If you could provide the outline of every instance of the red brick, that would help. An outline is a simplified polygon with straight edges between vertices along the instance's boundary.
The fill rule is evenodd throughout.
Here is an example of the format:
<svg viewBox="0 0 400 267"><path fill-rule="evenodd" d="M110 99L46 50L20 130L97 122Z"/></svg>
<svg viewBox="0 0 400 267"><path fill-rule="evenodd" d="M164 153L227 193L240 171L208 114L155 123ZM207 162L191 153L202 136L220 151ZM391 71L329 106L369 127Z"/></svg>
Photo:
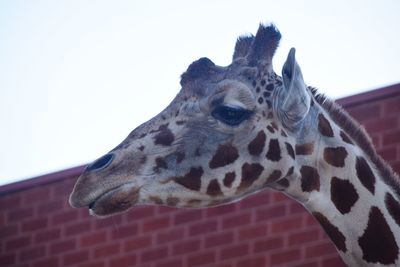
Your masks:
<svg viewBox="0 0 400 267"><path fill-rule="evenodd" d="M301 229L303 225L302 224L302 217L300 216L297 216L293 217L289 217L278 221L274 221L272 224L271 230L269 230L273 233L283 233L294 230L299 229Z"/></svg>
<svg viewBox="0 0 400 267"><path fill-rule="evenodd" d="M289 206L289 213L290 215L299 214L303 214L307 213L306 208L305 210L304 206L297 202L293 201L292 201Z"/></svg>
<svg viewBox="0 0 400 267"><path fill-rule="evenodd" d="M89 252L87 251L77 251L79 252L75 252L63 255L62 262L64 263L61 265L65 266L77 264L81 263L86 262L89 260Z"/></svg>
<svg viewBox="0 0 400 267"><path fill-rule="evenodd" d="M153 217L155 214L155 207L153 206L143 206L139 207L136 207L131 210L128 215L128 221L141 221L146 218L151 217Z"/></svg>
<svg viewBox="0 0 400 267"><path fill-rule="evenodd" d="M282 249L284 245L284 243L283 236L278 236L276 237L267 237L257 241L254 244L253 250L255 253L268 251L271 250L275 250Z"/></svg>
<svg viewBox="0 0 400 267"><path fill-rule="evenodd" d="M385 115L398 114L400 114L400 98L398 97L396 97L396 98L385 100L382 105L383 105Z"/></svg>
<svg viewBox="0 0 400 267"><path fill-rule="evenodd" d="M108 267L128 267L136 265L137 257L135 254L129 254L131 255L126 255L114 258L112 258L109 262L109 263Z"/></svg>
<svg viewBox="0 0 400 267"><path fill-rule="evenodd" d="M6 243L6 251L15 251L28 246L31 245L31 236L21 236L23 237L18 237L11 239L9 239Z"/></svg>
<svg viewBox="0 0 400 267"><path fill-rule="evenodd" d="M13 210L21 206L21 194L15 193L14 194L10 194L5 196L2 196L0 199L0 210L7 210L11 209Z"/></svg>
<svg viewBox="0 0 400 267"><path fill-rule="evenodd" d="M79 237L80 241L80 245L84 247L89 247L94 246L101 243L106 242L107 238L107 232L105 231L95 231L97 232L90 233Z"/></svg>
<svg viewBox="0 0 400 267"><path fill-rule="evenodd" d="M79 267L104 267L105 265L104 259L103 261L97 261L89 260L91 261L87 263L79 264Z"/></svg>
<svg viewBox="0 0 400 267"><path fill-rule="evenodd" d="M74 250L76 247L76 239L69 239L65 240L61 240L57 242L51 244L50 249L50 254L53 255L60 254L69 251Z"/></svg>
<svg viewBox="0 0 400 267"><path fill-rule="evenodd" d="M184 266L183 263L182 259L170 259L172 260L167 260L159 263L158 262L157 267L182 267Z"/></svg>
<svg viewBox="0 0 400 267"><path fill-rule="evenodd" d="M239 240L243 240L254 239L256 238L265 236L267 234L268 224L267 224L263 223L265 224L254 225L244 228L239 229Z"/></svg>
<svg viewBox="0 0 400 267"><path fill-rule="evenodd" d="M301 263L293 265L293 267L318 267L319 265L317 261L304 261L306 262L301 261Z"/></svg>
<svg viewBox="0 0 400 267"><path fill-rule="evenodd" d="M30 232L37 231L41 229L46 228L48 224L48 221L46 217L44 218L32 219L23 223L22 226L22 231L25 232Z"/></svg>
<svg viewBox="0 0 400 267"><path fill-rule="evenodd" d="M50 191L48 186L44 186L46 187L37 187L25 192L23 195L23 202L26 206L27 203L29 205L33 203L42 202L47 202L50 198Z"/></svg>
<svg viewBox="0 0 400 267"><path fill-rule="evenodd" d="M208 264L215 263L216 259L215 251L209 251L207 252L201 252L195 255L191 256L188 257L188 265L191 266L197 266L204 265Z"/></svg>
<svg viewBox="0 0 400 267"><path fill-rule="evenodd" d="M212 247L221 246L228 244L231 244L233 241L233 232L224 232L220 233L216 233L206 237L205 242L205 246L208 248Z"/></svg>
<svg viewBox="0 0 400 267"><path fill-rule="evenodd" d="M271 265L276 265L285 263L289 263L294 261L298 261L300 258L300 250L298 249L291 249L289 250L285 250L275 253L271 255Z"/></svg>
<svg viewBox="0 0 400 267"><path fill-rule="evenodd" d="M7 254L0 254L0 261L3 267L4 266L14 266L14 265L16 261L16 257L15 253L11 253Z"/></svg>
<svg viewBox="0 0 400 267"><path fill-rule="evenodd" d="M246 198L239 202L240 208L241 209L247 209L267 205L270 203L271 192L267 191L264 191L250 196Z"/></svg>
<svg viewBox="0 0 400 267"><path fill-rule="evenodd" d="M299 232L291 233L289 236L289 245L298 245L307 243L314 242L319 239L319 235L320 233L319 229L307 229L307 230Z"/></svg>
<svg viewBox="0 0 400 267"><path fill-rule="evenodd" d="M256 212L256 220L257 222L262 221L269 221L273 219L282 217L286 216L286 209L287 209L286 205L282 204L278 205L276 205L261 209L258 209Z"/></svg>
<svg viewBox="0 0 400 267"><path fill-rule="evenodd" d="M0 240L4 240L10 237L17 235L18 231L18 226L15 224L11 224L13 225L7 225L0 227Z"/></svg>
<svg viewBox="0 0 400 267"><path fill-rule="evenodd" d="M248 212L246 213L242 212L238 214L233 216L228 217L224 217L222 223L222 228L224 229L228 229L238 227L249 224L251 220L251 216L250 212Z"/></svg>
<svg viewBox="0 0 400 267"><path fill-rule="evenodd" d="M59 199L61 200L54 200L45 202L40 204L41 205L36 206L36 213L41 216L41 215L46 216L49 214L63 210L63 207L66 200L65 199L63 200Z"/></svg>
<svg viewBox="0 0 400 267"><path fill-rule="evenodd" d="M170 224L170 218L168 217L156 217L156 218L149 220L145 221L143 224L143 231L145 232L154 231L167 228Z"/></svg>
<svg viewBox="0 0 400 267"><path fill-rule="evenodd" d="M127 240L125 243L124 250L126 252L130 252L145 248L151 247L152 243L152 241L151 236L143 236L131 240Z"/></svg>
<svg viewBox="0 0 400 267"><path fill-rule="evenodd" d="M200 250L200 240L186 240L188 241L183 241L176 243L173 247L173 254L176 255L188 254L188 253Z"/></svg>
<svg viewBox="0 0 400 267"><path fill-rule="evenodd" d="M72 224L66 226L65 231L66 236L78 235L81 234L88 232L91 228L90 221L81 221L83 222L79 222Z"/></svg>
<svg viewBox="0 0 400 267"><path fill-rule="evenodd" d="M52 225L67 224L67 223L76 221L78 218L79 213L78 210L74 209L71 209L57 214L52 217L51 222Z"/></svg>
<svg viewBox="0 0 400 267"><path fill-rule="evenodd" d="M237 209L237 205L235 202L234 204L230 204L206 209L206 216L209 217L221 217L221 215L224 215L230 213L234 213Z"/></svg>
<svg viewBox="0 0 400 267"><path fill-rule="evenodd" d="M240 257L241 257L248 254L249 252L249 244L247 243L243 243L245 244L238 244L227 246L221 249L220 254L221 259L224 260Z"/></svg>
<svg viewBox="0 0 400 267"><path fill-rule="evenodd" d="M358 121L364 121L379 118L381 115L382 106L378 104L373 105L367 104L369 105L358 106L360 107L354 107L349 110L350 115L353 117Z"/></svg>
<svg viewBox="0 0 400 267"><path fill-rule="evenodd" d="M389 162L397 159L397 150L395 146L391 146L393 147L387 147L380 149L377 151L379 155L380 155L384 158L383 159Z"/></svg>
<svg viewBox="0 0 400 267"><path fill-rule="evenodd" d="M154 248L144 251L141 256L141 262L144 263L148 262L157 261L166 258L168 255L168 248L166 247L158 247Z"/></svg>
<svg viewBox="0 0 400 267"><path fill-rule="evenodd" d="M76 179L66 179L52 186L52 192L51 196L54 198L61 198L66 199L72 191L74 185L76 181Z"/></svg>
<svg viewBox="0 0 400 267"><path fill-rule="evenodd" d="M194 221L198 221L202 219L202 210L200 209L196 209L194 210L184 210L183 212L177 213L174 217L174 223L175 225L184 224Z"/></svg>
<svg viewBox="0 0 400 267"><path fill-rule="evenodd" d="M395 130L397 131L393 131L386 133L383 134L383 140L382 142L384 146L396 144L400 143L400 130Z"/></svg>
<svg viewBox="0 0 400 267"><path fill-rule="evenodd" d="M213 220L209 219L207 220L203 220L200 222L189 226L189 235L192 236L203 235L209 233L215 232L217 231L217 227L218 225L216 220Z"/></svg>
<svg viewBox="0 0 400 267"><path fill-rule="evenodd" d="M119 243L115 243L113 244L107 244L98 248L94 249L94 257L96 258L100 258L109 257L113 255L118 254L120 251L120 245Z"/></svg>
<svg viewBox="0 0 400 267"><path fill-rule="evenodd" d="M156 238L157 244L161 244L168 243L173 241L180 240L184 238L184 228L171 228L173 229L168 229L165 231L157 234Z"/></svg>
<svg viewBox="0 0 400 267"><path fill-rule="evenodd" d="M287 196L280 192L271 191L273 192L271 192L272 198L272 202L275 203L285 202L289 202L291 201Z"/></svg>
<svg viewBox="0 0 400 267"><path fill-rule="evenodd" d="M39 260L34 262L33 267L42 267L53 266L51 267L59 266L59 258L57 257L51 257L53 258L48 258Z"/></svg>
<svg viewBox="0 0 400 267"><path fill-rule="evenodd" d="M115 215L111 217L94 220L95 225L95 229L113 228L119 227L119 226L122 222L122 218L120 213L119 215Z"/></svg>
<svg viewBox="0 0 400 267"><path fill-rule="evenodd" d="M337 255L337 251L333 244L329 241L326 241L326 242L319 244L310 246L306 248L305 252L306 258L310 258L317 257L324 255Z"/></svg>
<svg viewBox="0 0 400 267"><path fill-rule="evenodd" d="M34 247L29 248L22 250L21 250L19 258L20 262L32 261L32 260L44 257L45 255L45 246L36 246Z"/></svg>
<svg viewBox="0 0 400 267"><path fill-rule="evenodd" d="M33 216L33 211L32 207L25 207L23 208L19 208L14 210L10 210L7 215L8 215L7 218L8 223L15 222L21 222L21 221L31 217Z"/></svg>
<svg viewBox="0 0 400 267"><path fill-rule="evenodd" d="M366 124L365 122L365 127L368 133L379 133L390 130L396 129L398 126L398 120L397 116L391 116L389 117L381 118L376 120L370 121L369 120Z"/></svg>
<svg viewBox="0 0 400 267"><path fill-rule="evenodd" d="M321 266L324 267L346 267L346 263L345 265L343 261L338 255L331 258L325 259L323 260Z"/></svg>
<svg viewBox="0 0 400 267"><path fill-rule="evenodd" d="M35 233L34 238L34 242L37 244L41 243L59 239L61 235L61 229L57 228L52 228L48 230L45 230Z"/></svg>
<svg viewBox="0 0 400 267"><path fill-rule="evenodd" d="M112 230L111 235L112 239L116 239L127 238L131 236L137 235L138 231L138 225L136 224L131 224L129 225L116 227L116 228Z"/></svg>
<svg viewBox="0 0 400 267"><path fill-rule="evenodd" d="M159 214L170 213L174 213L179 211L179 209L177 208L165 206L156 206L157 210L156 213Z"/></svg>
<svg viewBox="0 0 400 267"><path fill-rule="evenodd" d="M256 267L267 266L266 263L266 259L263 257L252 257L250 258L241 260L237 262L236 266L239 267Z"/></svg>

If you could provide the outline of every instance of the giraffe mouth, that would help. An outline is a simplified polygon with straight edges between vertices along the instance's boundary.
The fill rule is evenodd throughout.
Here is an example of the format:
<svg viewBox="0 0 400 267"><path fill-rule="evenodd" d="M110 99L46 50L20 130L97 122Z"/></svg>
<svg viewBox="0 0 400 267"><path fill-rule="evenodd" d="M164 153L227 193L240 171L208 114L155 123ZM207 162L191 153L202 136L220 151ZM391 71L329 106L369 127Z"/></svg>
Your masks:
<svg viewBox="0 0 400 267"><path fill-rule="evenodd" d="M101 195L96 199L88 205L89 211L91 215L99 217L103 217L122 212L127 210L137 203L139 199L139 194L140 190L137 186L132 186L132 183L128 183L121 186L111 190Z"/></svg>

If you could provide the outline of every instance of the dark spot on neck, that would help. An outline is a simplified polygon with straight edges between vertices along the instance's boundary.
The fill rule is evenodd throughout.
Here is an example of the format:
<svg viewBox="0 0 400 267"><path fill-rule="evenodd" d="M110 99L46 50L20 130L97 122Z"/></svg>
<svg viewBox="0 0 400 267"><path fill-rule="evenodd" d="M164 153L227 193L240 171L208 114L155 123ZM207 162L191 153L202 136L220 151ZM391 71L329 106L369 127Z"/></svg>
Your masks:
<svg viewBox="0 0 400 267"><path fill-rule="evenodd" d="M235 179L235 172L228 172L227 174L226 172L223 182L226 187L230 188Z"/></svg>
<svg viewBox="0 0 400 267"><path fill-rule="evenodd" d="M320 133L324 136L329 137L333 137L334 135L332 128L329 122L325 117L323 114L319 114L318 117L318 128Z"/></svg>
<svg viewBox="0 0 400 267"><path fill-rule="evenodd" d="M318 191L320 190L320 177L318 173L317 169L314 168L310 166L302 166L300 170L301 176L301 187L304 192L312 192L313 190Z"/></svg>
<svg viewBox="0 0 400 267"><path fill-rule="evenodd" d="M283 173L279 170L274 170L268 177L266 180L266 184L269 184L275 182L281 178L282 174Z"/></svg>
<svg viewBox="0 0 400 267"><path fill-rule="evenodd" d="M389 213L398 225L400 226L400 204L390 193L386 193L385 200L386 207Z"/></svg>
<svg viewBox="0 0 400 267"><path fill-rule="evenodd" d="M353 143L350 139L347 134L346 134L342 131L340 131L340 135L343 141L349 144L353 144Z"/></svg>
<svg viewBox="0 0 400 267"><path fill-rule="evenodd" d="M293 159L295 159L295 155L292 145L286 142L285 141L286 148L289 156Z"/></svg>
<svg viewBox="0 0 400 267"><path fill-rule="evenodd" d="M244 163L242 167L242 177L241 182L237 190L239 192L243 191L249 187L257 180L264 169L264 167L257 163L250 164L248 163Z"/></svg>
<svg viewBox="0 0 400 267"><path fill-rule="evenodd" d="M192 167L188 173L183 176L177 177L173 177L173 180L177 183L191 190L195 191L199 191L201 187L201 178L203 174L203 170L202 167Z"/></svg>
<svg viewBox="0 0 400 267"><path fill-rule="evenodd" d="M219 145L217 150L215 154L209 163L209 167L212 169L225 166L230 164L234 162L239 156L237 149L231 145L227 144L225 145Z"/></svg>
<svg viewBox="0 0 400 267"><path fill-rule="evenodd" d="M321 213L317 212L313 212L313 215L321 225L322 227L329 237L333 242L338 249L339 250L345 253L347 252L346 244L345 243L346 239L342 232L334 225Z"/></svg>
<svg viewBox="0 0 400 267"><path fill-rule="evenodd" d="M167 146L171 145L174 140L174 136L170 129L167 127L165 127L160 130L158 134L154 136L154 142L156 145L160 145Z"/></svg>
<svg viewBox="0 0 400 267"><path fill-rule="evenodd" d="M359 179L364 186L373 194L374 194L375 190L375 184L376 180L375 176L372 171L372 170L366 161L364 157L357 157L356 162L356 172Z"/></svg>
<svg viewBox="0 0 400 267"><path fill-rule="evenodd" d="M298 155L311 155L313 153L314 145L313 143L307 143L305 144L296 144L295 147L295 154Z"/></svg>
<svg viewBox="0 0 400 267"><path fill-rule="evenodd" d="M223 194L220 187L219 183L217 179L212 179L207 188L207 194L211 196L216 196L223 195Z"/></svg>
<svg viewBox="0 0 400 267"><path fill-rule="evenodd" d="M350 212L351 208L352 208L359 198L359 196L354 186L351 182L347 180L343 180L337 177L332 177L331 184L331 199L334 204L339 211L343 214Z"/></svg>
<svg viewBox="0 0 400 267"><path fill-rule="evenodd" d="M265 145L266 137L266 136L263 130L259 131L256 137L249 143L248 148L249 153L256 156L260 154L263 150Z"/></svg>
<svg viewBox="0 0 400 267"><path fill-rule="evenodd" d="M381 211L377 207L373 206L370 211L369 216L368 224L366 229L363 235L359 238L358 242L360 246L363 253L363 259L370 263L394 264L398 257L399 249L392 231L389 226L384 217Z"/></svg>
<svg viewBox="0 0 400 267"><path fill-rule="evenodd" d="M345 165L345 160L348 154L345 148L343 147L328 147L324 149L324 158L326 162L335 167L344 167Z"/></svg>
<svg viewBox="0 0 400 267"><path fill-rule="evenodd" d="M276 139L271 139L269 143L269 147L268 151L266 155L267 159L271 160L272 161L279 161L281 158L281 151L279 143L280 142Z"/></svg>

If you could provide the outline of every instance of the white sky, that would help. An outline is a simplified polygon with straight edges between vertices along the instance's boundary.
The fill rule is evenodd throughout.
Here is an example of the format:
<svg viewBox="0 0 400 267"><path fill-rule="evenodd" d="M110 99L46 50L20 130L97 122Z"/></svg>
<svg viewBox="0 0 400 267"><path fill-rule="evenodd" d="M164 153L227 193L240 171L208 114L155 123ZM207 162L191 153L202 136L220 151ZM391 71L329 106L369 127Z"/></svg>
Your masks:
<svg viewBox="0 0 400 267"><path fill-rule="evenodd" d="M179 76L193 60L206 56L219 65L226 65L230 62L237 35L256 31L260 22L274 22L282 33L282 41L274 60L275 69L278 74L290 48L296 46L298 59L307 83L317 87L333 99L400 82L400 1L335 0L331 1L306 0L302 1L222 1L214 0L192 1L33 1L5 0L0 3L0 184L7 183L87 163L107 152L122 141L130 131L162 110L179 91Z"/></svg>

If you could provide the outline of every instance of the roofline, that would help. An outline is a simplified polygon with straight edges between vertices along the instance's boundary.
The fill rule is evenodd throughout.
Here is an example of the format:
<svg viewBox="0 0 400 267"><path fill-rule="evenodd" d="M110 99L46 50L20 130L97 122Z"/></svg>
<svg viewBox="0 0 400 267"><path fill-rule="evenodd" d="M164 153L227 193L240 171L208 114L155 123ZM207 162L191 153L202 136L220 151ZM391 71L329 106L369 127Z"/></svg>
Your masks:
<svg viewBox="0 0 400 267"><path fill-rule="evenodd" d="M52 183L67 179L75 179L81 174L84 169L86 165L79 166L44 175L39 176L25 180L12 183L0 186L0 196L6 194L24 190L30 188ZM380 100L386 98L392 97L400 94L400 83L392 85L358 94L342 98L335 100L338 104L345 108L356 106L362 104L369 102Z"/></svg>

